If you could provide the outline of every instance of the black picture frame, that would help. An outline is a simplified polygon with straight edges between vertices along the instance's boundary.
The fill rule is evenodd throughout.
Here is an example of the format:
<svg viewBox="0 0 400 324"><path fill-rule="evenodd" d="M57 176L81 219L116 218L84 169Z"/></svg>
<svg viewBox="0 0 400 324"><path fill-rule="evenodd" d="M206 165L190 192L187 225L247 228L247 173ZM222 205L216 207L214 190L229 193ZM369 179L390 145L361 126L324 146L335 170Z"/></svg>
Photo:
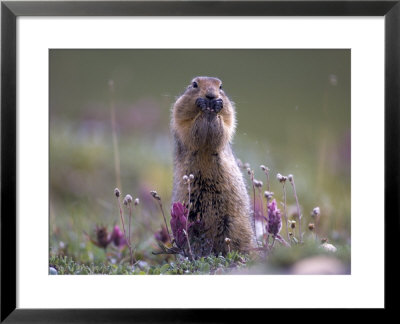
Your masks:
<svg viewBox="0 0 400 324"><path fill-rule="evenodd" d="M131 309L16 309L16 220L17 204L16 165L17 161L16 150L16 43L17 39L16 20L18 16L384 16L385 20L385 204L385 309L391 309L395 302L389 298L397 285L395 275L396 268L388 266L391 259L399 255L391 241L399 235L399 197L399 158L400 154L399 139L400 118L399 114L400 102L400 0L390 1L266 1L114 1L1 1L1 8L1 322L10 323L25 323L36 322L57 323L116 322L120 323L131 322L220 322L235 318L240 310L214 310L212 315L203 310ZM377 209L382 213L383 207L378 205ZM262 310L250 310L255 313Z"/></svg>

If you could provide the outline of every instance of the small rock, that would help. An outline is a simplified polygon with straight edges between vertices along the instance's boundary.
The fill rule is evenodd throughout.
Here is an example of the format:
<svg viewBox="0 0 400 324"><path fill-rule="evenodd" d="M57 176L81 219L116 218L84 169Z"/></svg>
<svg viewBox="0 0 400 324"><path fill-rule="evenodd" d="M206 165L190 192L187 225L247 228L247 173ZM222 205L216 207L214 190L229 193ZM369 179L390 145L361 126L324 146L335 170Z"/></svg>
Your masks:
<svg viewBox="0 0 400 324"><path fill-rule="evenodd" d="M139 267L143 268L147 268L149 266L147 262L141 260L139 261L138 262Z"/></svg>
<svg viewBox="0 0 400 324"><path fill-rule="evenodd" d="M325 275L345 274L349 272L348 271L343 263L339 260L333 257L325 256L315 256L299 261L292 266L291 272L292 274L311 275L318 275L316 274Z"/></svg>
<svg viewBox="0 0 400 324"><path fill-rule="evenodd" d="M329 243L324 243L320 246L327 251L332 252L336 252L337 250L337 248L333 245Z"/></svg>
<svg viewBox="0 0 400 324"><path fill-rule="evenodd" d="M58 273L56 269L52 267L49 267L49 274L52 275L58 275Z"/></svg>

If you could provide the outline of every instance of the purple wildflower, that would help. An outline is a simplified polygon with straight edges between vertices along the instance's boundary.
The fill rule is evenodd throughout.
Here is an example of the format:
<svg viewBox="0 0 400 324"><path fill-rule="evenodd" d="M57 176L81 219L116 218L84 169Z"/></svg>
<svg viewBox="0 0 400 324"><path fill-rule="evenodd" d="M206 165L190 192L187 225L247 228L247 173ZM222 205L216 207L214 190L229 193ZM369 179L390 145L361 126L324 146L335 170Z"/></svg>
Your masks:
<svg viewBox="0 0 400 324"><path fill-rule="evenodd" d="M276 237L279 233L282 227L281 214L280 210L277 208L277 204L275 199L270 203L268 205L268 219L266 228L268 232L272 235Z"/></svg>
<svg viewBox="0 0 400 324"><path fill-rule="evenodd" d="M188 210L184 207L182 203L178 202L174 202L172 206L171 211L171 218L170 223L173 234L176 244L179 248L181 248L185 245L186 239L186 237L184 231L186 231L187 221L187 214Z"/></svg>
<svg viewBox="0 0 400 324"><path fill-rule="evenodd" d="M119 248L121 248L125 246L126 245L126 241L123 234L118 225L115 225L113 231L111 235L111 239L115 246Z"/></svg>

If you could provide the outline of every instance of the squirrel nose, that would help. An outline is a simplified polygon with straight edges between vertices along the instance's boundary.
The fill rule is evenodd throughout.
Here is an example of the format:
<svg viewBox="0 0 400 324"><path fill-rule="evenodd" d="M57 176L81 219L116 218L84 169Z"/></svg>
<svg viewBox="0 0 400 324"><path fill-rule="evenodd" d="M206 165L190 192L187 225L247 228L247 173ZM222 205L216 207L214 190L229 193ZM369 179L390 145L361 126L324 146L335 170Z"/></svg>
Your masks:
<svg viewBox="0 0 400 324"><path fill-rule="evenodd" d="M217 98L216 97L214 93L210 92L206 93L206 98L210 100Z"/></svg>

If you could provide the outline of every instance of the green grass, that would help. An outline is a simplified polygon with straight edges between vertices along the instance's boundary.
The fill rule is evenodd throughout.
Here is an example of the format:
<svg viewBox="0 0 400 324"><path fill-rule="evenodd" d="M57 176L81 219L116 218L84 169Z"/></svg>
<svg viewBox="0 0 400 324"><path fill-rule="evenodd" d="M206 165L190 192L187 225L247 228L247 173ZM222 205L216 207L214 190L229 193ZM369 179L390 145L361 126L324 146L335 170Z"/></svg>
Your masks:
<svg viewBox="0 0 400 324"><path fill-rule="evenodd" d="M294 266L299 262L303 260L311 260L317 257L324 256L337 261L346 269L346 273L350 273L350 246L346 244L337 246L338 250L334 253L325 250L310 237L303 245L293 245L291 248L278 245L265 257L250 256L233 251L229 253L225 257L221 255L217 256L212 255L192 261L179 256L169 258L167 262L163 262L156 265L150 265L144 261L137 262L133 267L129 265L129 262L116 262L111 258L110 260L106 259L83 263L76 260L69 256L51 255L49 261L49 266L57 270L57 274L64 275L91 275L95 274L116 275L182 275L247 274L290 274Z"/></svg>
<svg viewBox="0 0 400 324"><path fill-rule="evenodd" d="M167 263L157 266L149 266L146 264L140 263L131 267L129 263L111 264L108 262L101 262L86 264L82 264L75 261L70 257L64 256L51 256L49 262L50 267L56 269L58 275L89 275L93 274L124 275L136 275L149 274L153 275L182 274L216 274L228 273L235 269L243 268L249 260L248 256L235 252L231 252L225 257L221 256L211 256L205 257L192 261L179 257L173 262Z"/></svg>

